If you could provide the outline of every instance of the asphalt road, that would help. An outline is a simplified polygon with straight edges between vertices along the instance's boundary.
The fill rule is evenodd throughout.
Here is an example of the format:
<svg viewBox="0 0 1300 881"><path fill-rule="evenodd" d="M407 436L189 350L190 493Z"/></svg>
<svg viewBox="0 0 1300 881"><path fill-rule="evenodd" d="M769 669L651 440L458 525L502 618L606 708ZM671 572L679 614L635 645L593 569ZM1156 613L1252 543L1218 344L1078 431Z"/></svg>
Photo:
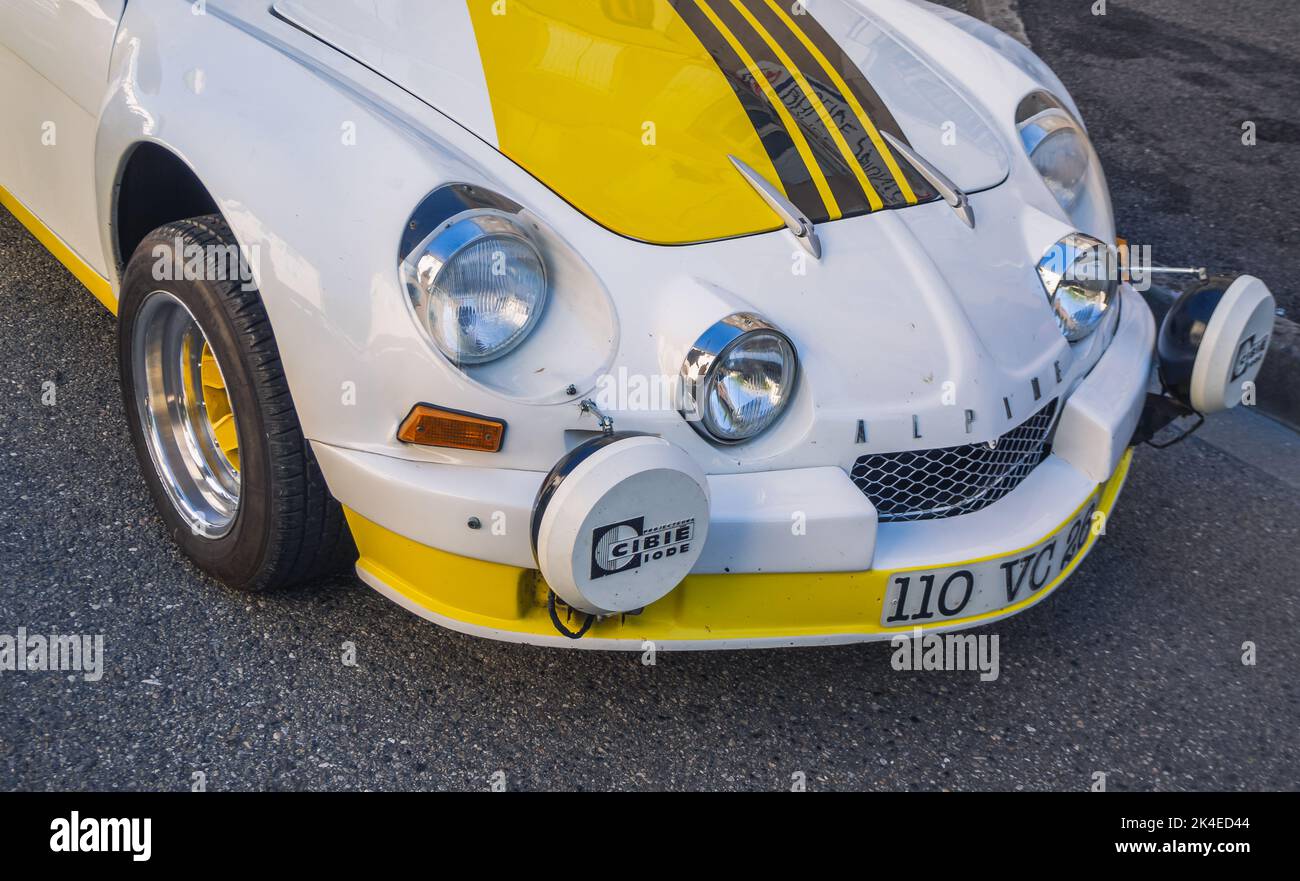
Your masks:
<svg viewBox="0 0 1300 881"><path fill-rule="evenodd" d="M1156 264L1206 267L1231 274L1247 272L1267 281L1289 319L1300 322L1300 51L1300 6L1293 0L1108 0L1106 16L1093 16L1091 0L1019 0L1019 7L1034 49L1054 67L1080 106L1111 183L1119 229L1135 244L1152 246ZM1255 145L1243 144L1244 123L1254 123Z"/></svg>
<svg viewBox="0 0 1300 881"><path fill-rule="evenodd" d="M99 683L60 673L0 672L0 789L188 789L199 771L210 789L486 789L499 771L510 789L786 789L799 771L812 789L1088 789L1101 771L1110 790L1300 789L1300 586L1300 484L1294 438L1255 417L1243 417L1168 451L1140 450L1122 503L1096 551L1066 587L1033 611L1000 625L1001 677L986 684L974 673L896 673L888 645L757 653L664 654L649 668L637 656L558 652L496 644L446 632L407 614L350 577L284 596L240 596L206 579L174 551L150 505L127 439L114 361L113 320L7 214L0 210L0 630L105 635L106 665ZM1151 212L1120 202L1139 232L1173 228L1165 207L1182 203L1194 225L1215 222L1197 187L1182 183L1162 146L1156 171L1139 171ZM1058 27L1036 11L1024 1L1030 29ZM342 664L343 642L356 644L358 666ZM1245 641L1256 645L1257 664L1241 663ZM57 385L52 407L41 401L47 381ZM1220 241L1233 254L1235 231Z"/></svg>

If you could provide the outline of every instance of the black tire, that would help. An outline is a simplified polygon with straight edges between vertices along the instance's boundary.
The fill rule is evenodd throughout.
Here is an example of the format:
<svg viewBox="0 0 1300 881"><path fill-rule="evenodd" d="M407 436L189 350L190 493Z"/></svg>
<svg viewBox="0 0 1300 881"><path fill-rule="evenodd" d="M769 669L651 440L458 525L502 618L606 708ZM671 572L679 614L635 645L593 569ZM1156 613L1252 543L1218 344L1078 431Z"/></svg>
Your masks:
<svg viewBox="0 0 1300 881"><path fill-rule="evenodd" d="M310 446L301 429L270 323L259 293L237 280L155 280L155 246L171 246L178 240L186 246L225 248L238 243L222 216L214 215L170 223L155 230L140 243L124 272L119 305L118 351L125 408L136 453L160 514L172 538L200 568L234 589L257 592L293 586L342 571L356 560L356 550L340 505L330 494ZM164 291L179 299L197 320L221 367L236 420L240 462L239 505L226 535L215 538L195 533L167 494L145 440L132 355L133 324L145 299L154 291Z"/></svg>

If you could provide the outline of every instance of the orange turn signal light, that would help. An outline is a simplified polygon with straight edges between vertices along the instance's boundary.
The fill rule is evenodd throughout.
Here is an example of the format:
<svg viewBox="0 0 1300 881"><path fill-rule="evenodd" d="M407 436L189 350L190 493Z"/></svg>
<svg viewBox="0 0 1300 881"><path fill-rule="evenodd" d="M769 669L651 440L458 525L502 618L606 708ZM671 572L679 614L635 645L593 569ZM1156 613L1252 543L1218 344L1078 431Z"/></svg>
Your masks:
<svg viewBox="0 0 1300 881"><path fill-rule="evenodd" d="M499 452L502 446L506 427L506 422L485 417L424 404L416 405L402 423L398 432L399 440L411 444L494 453Z"/></svg>

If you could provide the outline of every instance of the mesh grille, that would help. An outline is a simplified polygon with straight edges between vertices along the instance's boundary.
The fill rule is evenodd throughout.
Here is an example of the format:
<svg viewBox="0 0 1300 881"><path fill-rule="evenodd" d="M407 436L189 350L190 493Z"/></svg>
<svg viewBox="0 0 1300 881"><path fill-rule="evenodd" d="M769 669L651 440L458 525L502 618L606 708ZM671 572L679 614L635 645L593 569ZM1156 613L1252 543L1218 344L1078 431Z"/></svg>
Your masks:
<svg viewBox="0 0 1300 881"><path fill-rule="evenodd" d="M942 449L864 456L856 462L851 475L854 482L877 508L880 522L933 520L963 515L984 509L1011 493L1050 453L1047 441L1055 419L1057 403L1053 402L1025 423L1002 437L992 446L986 443Z"/></svg>

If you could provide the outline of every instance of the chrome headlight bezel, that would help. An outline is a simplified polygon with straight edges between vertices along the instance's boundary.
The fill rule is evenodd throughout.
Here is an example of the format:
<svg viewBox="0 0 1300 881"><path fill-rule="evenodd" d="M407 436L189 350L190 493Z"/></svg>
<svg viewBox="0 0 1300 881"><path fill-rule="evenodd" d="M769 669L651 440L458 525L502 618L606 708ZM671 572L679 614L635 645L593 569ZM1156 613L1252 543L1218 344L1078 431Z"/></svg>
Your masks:
<svg viewBox="0 0 1300 881"><path fill-rule="evenodd" d="M683 393L682 415L701 436L715 444L734 445L753 440L776 424L787 410L798 383L800 366L797 349L788 336L773 324L753 313L736 313L716 322L696 342L686 357L681 370ZM764 417L742 432L730 432L718 424L712 413L712 408L726 364L744 346L762 340L774 342L781 354L782 374L778 400Z"/></svg>
<svg viewBox="0 0 1300 881"><path fill-rule="evenodd" d="M402 262L401 273L416 322L428 342L457 367L472 367L504 358L525 341L541 319L549 299L550 282L545 258L527 228L511 214L494 207L464 212L451 218L420 243ZM534 275L533 289L510 299L509 306L524 310L524 317L507 337L484 351L472 351L456 342L458 331L439 324L438 313L450 314L449 309L438 309L440 298L447 305L454 305L457 293L439 284L458 259L465 258L477 245L496 240L518 249L529 266L524 270Z"/></svg>
<svg viewBox="0 0 1300 881"><path fill-rule="evenodd" d="M1059 98L1042 90L1030 93L1019 104L1016 114L1017 132L1030 163L1066 216L1075 227L1103 237L1113 234L1113 212L1108 184L1098 156L1083 124ZM1044 166L1047 152L1053 148L1060 149L1067 162L1057 175Z"/></svg>
<svg viewBox="0 0 1300 881"><path fill-rule="evenodd" d="M1088 338L1103 324L1108 312L1118 302L1119 286L1118 255L1114 247L1093 237L1074 232L1056 243L1040 260L1037 267L1039 276L1062 333L1070 343L1076 343Z"/></svg>

